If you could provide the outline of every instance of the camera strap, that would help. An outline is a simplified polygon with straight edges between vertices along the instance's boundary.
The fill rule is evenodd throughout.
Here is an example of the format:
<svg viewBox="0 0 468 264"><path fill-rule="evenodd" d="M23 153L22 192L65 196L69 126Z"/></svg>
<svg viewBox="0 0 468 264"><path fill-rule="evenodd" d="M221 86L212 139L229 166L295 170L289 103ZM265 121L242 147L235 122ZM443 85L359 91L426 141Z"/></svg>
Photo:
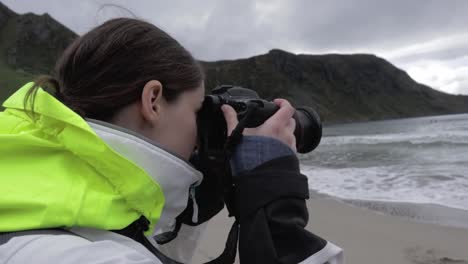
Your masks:
<svg viewBox="0 0 468 264"><path fill-rule="evenodd" d="M239 220L240 219L236 196L236 188L237 188L235 180L233 176L230 164L230 160L237 146L241 141L245 127L257 108L249 104L248 106L246 114L239 122L227 139L224 147L225 157L225 191L226 189L225 198L225 203L230 217L234 216L235 220L230 231L225 245L225 249L219 257L209 262L210 264L219 263L234 263L236 258L238 241L239 239L239 229L240 225Z"/></svg>
<svg viewBox="0 0 468 264"><path fill-rule="evenodd" d="M243 134L242 134L248 122L250 122L250 121L257 109L256 105L252 104L247 104L247 108L246 113L243 118L242 118L234 129L229 137L227 138L224 149L225 153L227 154L226 157L228 159L228 163L231 157L233 152L234 152L236 147L240 142L242 138ZM230 166L227 166L229 170L229 175L231 175Z"/></svg>

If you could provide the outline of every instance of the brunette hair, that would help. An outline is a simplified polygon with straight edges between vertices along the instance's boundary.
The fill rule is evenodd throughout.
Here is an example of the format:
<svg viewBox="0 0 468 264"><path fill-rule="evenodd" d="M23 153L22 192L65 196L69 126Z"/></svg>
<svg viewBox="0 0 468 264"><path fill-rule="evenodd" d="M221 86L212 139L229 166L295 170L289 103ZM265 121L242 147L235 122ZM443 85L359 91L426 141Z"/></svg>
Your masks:
<svg viewBox="0 0 468 264"><path fill-rule="evenodd" d="M57 61L53 76L43 76L38 78L25 97L24 103L25 109L29 103L34 114L34 100L39 86L50 87L54 89L56 98L83 117L107 121L121 108L138 100L141 96L144 85L151 80L159 80L162 84L164 98L170 102L174 100L183 92L200 86L204 80L204 75L201 66L184 47L162 30L151 24L137 19L127 18L111 19L75 40L63 53Z"/></svg>

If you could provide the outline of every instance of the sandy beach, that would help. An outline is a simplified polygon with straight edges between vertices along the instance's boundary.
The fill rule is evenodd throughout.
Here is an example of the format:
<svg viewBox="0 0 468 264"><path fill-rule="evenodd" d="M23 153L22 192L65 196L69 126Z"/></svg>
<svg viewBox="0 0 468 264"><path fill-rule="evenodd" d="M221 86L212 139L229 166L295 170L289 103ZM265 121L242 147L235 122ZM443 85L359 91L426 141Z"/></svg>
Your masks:
<svg viewBox="0 0 468 264"><path fill-rule="evenodd" d="M307 201L310 217L307 229L343 248L347 264L468 264L468 229L455 227L443 226L436 224L415 222L405 217L394 215L386 215L366 209L353 206L330 198L314 196ZM224 242L233 220L226 218L227 212L223 211L210 221L206 232L194 258L192 263L201 263L219 255L224 248ZM424 210L427 214L428 207Z"/></svg>

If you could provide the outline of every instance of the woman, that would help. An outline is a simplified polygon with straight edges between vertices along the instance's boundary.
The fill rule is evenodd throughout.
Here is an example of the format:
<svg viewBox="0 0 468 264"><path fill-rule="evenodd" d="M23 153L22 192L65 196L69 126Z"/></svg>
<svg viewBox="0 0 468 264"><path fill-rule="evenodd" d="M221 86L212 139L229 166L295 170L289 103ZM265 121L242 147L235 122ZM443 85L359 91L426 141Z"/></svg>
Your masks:
<svg viewBox="0 0 468 264"><path fill-rule="evenodd" d="M195 243L173 243L165 249L153 239L173 224L175 218L184 211L191 193L202 180L204 176L187 162L196 146L197 132L196 116L204 97L204 78L202 68L177 41L153 25L139 20L122 18L109 21L85 34L70 45L56 63L55 77L44 77L21 88L2 105L7 109L0 113L0 231L5 236L0 245L0 263L166 263L167 259L156 248L178 261L188 262L193 254ZM304 176L300 175L295 150L293 109L287 101L278 99L276 103L281 109L260 127L243 131L245 136L236 150L232 163L236 174L241 175L240 191L250 189L249 193L240 193L240 253L242 263L299 263L320 263L336 261L341 253L339 249L306 231L307 213L304 201L307 196L304 189ZM260 183L269 182L265 175L294 191L277 191L278 195L268 195ZM230 132L237 124L236 112L228 106L222 107ZM256 160L245 161L243 154L248 151L260 151L264 145L275 150L264 153ZM247 197L268 203L255 203L256 207L243 206ZM50 86L55 89L54 96L43 90L40 86ZM301 191L289 182L297 182ZM249 183L250 179L257 179L255 183Z"/></svg>

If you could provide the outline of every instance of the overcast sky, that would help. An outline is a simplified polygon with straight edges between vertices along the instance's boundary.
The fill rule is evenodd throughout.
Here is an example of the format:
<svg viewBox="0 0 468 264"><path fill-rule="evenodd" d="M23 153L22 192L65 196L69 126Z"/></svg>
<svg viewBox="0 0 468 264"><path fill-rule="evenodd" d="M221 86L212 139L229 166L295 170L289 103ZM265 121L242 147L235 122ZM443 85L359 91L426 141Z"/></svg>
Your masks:
<svg viewBox="0 0 468 264"><path fill-rule="evenodd" d="M384 58L406 71L417 81L446 92L456 94L468 94L468 0L301 0L205 0L201 1L189 0L131 0L77 0L73 1L53 0L0 0L17 13L33 12L39 14L46 12L79 34L83 33L110 18L130 15L124 10L110 6L102 8L104 4L114 4L125 7L138 17L149 21L163 29L178 40L199 59L210 61L214 60L243 58L265 53L274 48L278 48L295 53L317 54L330 53L372 53Z"/></svg>

